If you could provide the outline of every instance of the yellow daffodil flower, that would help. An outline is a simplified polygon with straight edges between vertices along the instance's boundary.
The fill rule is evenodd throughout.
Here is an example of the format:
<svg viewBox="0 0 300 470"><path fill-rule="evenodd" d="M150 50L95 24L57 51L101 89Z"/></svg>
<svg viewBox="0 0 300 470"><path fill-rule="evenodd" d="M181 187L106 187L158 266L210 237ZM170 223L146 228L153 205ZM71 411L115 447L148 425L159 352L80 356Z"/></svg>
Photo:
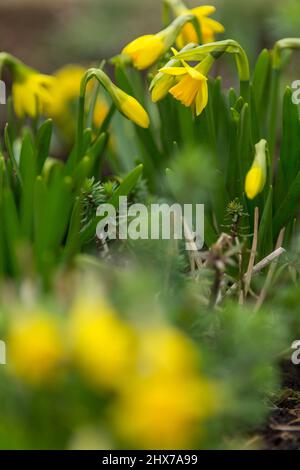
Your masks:
<svg viewBox="0 0 300 470"><path fill-rule="evenodd" d="M251 200L255 198L259 194L262 192L266 183L267 167L266 169L267 159L266 155L267 151L267 143L263 138L255 147L256 152L253 164L246 176L245 185L245 190L247 197Z"/></svg>
<svg viewBox="0 0 300 470"><path fill-rule="evenodd" d="M27 69L24 73L17 73L16 77L13 81L12 90L13 103L16 115L21 118L27 115L33 118L40 114L45 113L46 108L51 102L51 96L52 92L55 88L55 78L47 75L41 74Z"/></svg>
<svg viewBox="0 0 300 470"><path fill-rule="evenodd" d="M134 364L135 358L135 337L130 327L122 321L111 307L106 302L86 299L83 299L75 305L71 314L70 327L71 348L75 363L85 379L95 388L109 390L118 388L129 375Z"/></svg>
<svg viewBox="0 0 300 470"><path fill-rule="evenodd" d="M208 17L217 11L215 7L207 5L191 9L187 8L184 3L179 0L168 0L167 2L171 7L176 16L190 14L194 16L198 21L203 43L215 42L215 34L224 33L225 30L222 24ZM190 43L199 43L197 32L194 27L190 22L183 27L181 32L177 39L177 45L180 49Z"/></svg>
<svg viewBox="0 0 300 470"><path fill-rule="evenodd" d="M134 377L126 382L120 390L120 398L115 408L113 417L118 432L128 445L135 445L143 449L170 449L191 448L196 444L203 433L203 426L206 420L215 414L218 407L217 390L215 385L201 375L199 371L199 359L198 352L194 344L180 332L171 328L162 327L141 334L141 348L139 356L139 369Z"/></svg>
<svg viewBox="0 0 300 470"><path fill-rule="evenodd" d="M165 49L163 38L158 35L151 34L153 35L145 35L140 37L136 39L130 43L122 50L122 54L130 56L133 64L137 69L142 70L147 68L157 61L158 59L163 53Z"/></svg>
<svg viewBox="0 0 300 470"><path fill-rule="evenodd" d="M144 70L152 65L172 46L183 27L185 25L194 18L188 12L187 14L179 15L168 27L156 34L144 35L129 43L122 51L122 55L128 56L135 67L140 70Z"/></svg>
<svg viewBox="0 0 300 470"><path fill-rule="evenodd" d="M7 344L10 363L13 373L20 379L30 385L40 385L51 382L58 376L58 369L62 362L64 357L64 349L62 337L58 324L52 316L42 312L38 312L26 315L26 312L22 312L25 316L16 318L11 325Z"/></svg>
<svg viewBox="0 0 300 470"><path fill-rule="evenodd" d="M194 67L189 66L186 62L183 62L183 67L165 67L159 70L162 73L177 78L177 83L169 89L169 93L177 100L187 107L191 107L197 116L200 115L207 105L208 101L208 90L207 77L203 72L207 73L208 70L211 66L214 60L212 56L208 56L200 63Z"/></svg>

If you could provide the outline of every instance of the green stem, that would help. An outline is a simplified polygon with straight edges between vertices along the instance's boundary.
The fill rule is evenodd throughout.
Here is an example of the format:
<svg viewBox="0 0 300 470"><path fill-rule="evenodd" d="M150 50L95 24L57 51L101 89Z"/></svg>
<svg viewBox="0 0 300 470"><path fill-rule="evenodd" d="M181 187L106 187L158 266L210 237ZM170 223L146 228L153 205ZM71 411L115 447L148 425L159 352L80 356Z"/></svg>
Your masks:
<svg viewBox="0 0 300 470"><path fill-rule="evenodd" d="M277 118L278 112L279 89L280 87L280 69L276 68L272 68L271 89L270 109L269 128L269 145L271 160L273 159L276 145Z"/></svg>

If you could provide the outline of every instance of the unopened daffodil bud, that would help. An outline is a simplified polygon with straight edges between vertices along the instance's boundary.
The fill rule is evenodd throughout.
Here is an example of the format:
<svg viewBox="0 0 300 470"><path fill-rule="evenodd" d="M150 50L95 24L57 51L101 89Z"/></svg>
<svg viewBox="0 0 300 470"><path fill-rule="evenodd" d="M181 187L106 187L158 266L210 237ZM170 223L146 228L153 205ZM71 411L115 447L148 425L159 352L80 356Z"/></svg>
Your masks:
<svg viewBox="0 0 300 470"><path fill-rule="evenodd" d="M140 37L129 43L122 51L122 56L127 56L130 62L139 70L144 70L152 65L166 52L167 52L174 43L183 26L193 20L193 16L189 14L180 16L173 21L168 27L156 34L146 35Z"/></svg>
<svg viewBox="0 0 300 470"><path fill-rule="evenodd" d="M119 88L114 85L113 88L114 92L112 96L117 107L120 112L127 118L133 122L137 125L143 128L148 128L150 124L150 120L148 114L140 103L133 97L129 95Z"/></svg>
<svg viewBox="0 0 300 470"><path fill-rule="evenodd" d="M143 107L136 99L125 92L115 85L104 71L100 69L89 69L86 73L81 85L80 95L82 98L85 94L87 85L92 78L96 78L109 94L119 112L137 125L143 128L148 128L150 124L149 116Z"/></svg>
<svg viewBox="0 0 300 470"><path fill-rule="evenodd" d="M245 185L245 191L248 199L252 200L259 194L262 192L266 183L267 167L267 144L266 140L262 139L255 147L255 157L251 168L246 176Z"/></svg>

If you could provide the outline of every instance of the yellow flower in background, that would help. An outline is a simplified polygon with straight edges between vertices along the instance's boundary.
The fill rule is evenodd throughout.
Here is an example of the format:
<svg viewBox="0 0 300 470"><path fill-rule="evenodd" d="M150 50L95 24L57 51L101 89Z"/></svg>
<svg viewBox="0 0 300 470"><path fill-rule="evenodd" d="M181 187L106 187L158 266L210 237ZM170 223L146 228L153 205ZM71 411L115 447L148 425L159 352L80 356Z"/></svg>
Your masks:
<svg viewBox="0 0 300 470"><path fill-rule="evenodd" d="M196 377L190 379L175 377L165 377L163 374L148 378L141 377L135 381L125 384L119 403L115 410L116 427L123 438L132 445L142 449L184 449L195 448L203 434L203 427L206 419L215 414L215 407L214 403L217 399L216 390L207 382Z"/></svg>
<svg viewBox="0 0 300 470"><path fill-rule="evenodd" d="M47 108L47 114L54 119L60 118L65 114L70 112L70 104L79 97L80 84L86 69L78 65L68 65L55 72L56 84L51 94L51 99Z"/></svg>
<svg viewBox="0 0 300 470"><path fill-rule="evenodd" d="M40 114L44 114L51 101L51 95L55 87L56 82L54 77L42 74L26 69L26 71L21 73L16 74L16 77L13 82L12 89L12 94L14 109L17 116L21 118L27 115L33 118Z"/></svg>
<svg viewBox="0 0 300 470"><path fill-rule="evenodd" d="M185 14L191 14L195 16L199 24L199 28L201 33L203 43L215 42L215 35L220 33L224 33L225 30L222 24L210 18L208 18L211 14L215 13L216 9L214 6L201 6L193 9L189 9L181 2L174 2L173 11L177 16ZM198 36L194 26L190 22L183 27L181 32L177 39L177 46L181 49L186 45L190 43L199 44Z"/></svg>
<svg viewBox="0 0 300 470"><path fill-rule="evenodd" d="M142 70L147 68L157 61L164 51L165 49L163 38L161 36L152 34L153 35L145 35L140 37L136 39L130 43L122 50L122 54L128 55L131 59L133 64L137 69Z"/></svg>
<svg viewBox="0 0 300 470"><path fill-rule="evenodd" d="M114 389L119 387L127 379L133 368L135 363L135 336L131 328L120 319L111 307L104 302L91 301L84 299L76 304L71 314L70 325L70 333L71 349L75 363L80 371L89 383L94 387L100 390L105 389Z"/></svg>
<svg viewBox="0 0 300 470"><path fill-rule="evenodd" d="M174 328L160 326L159 328L151 328L144 331L140 343L140 360L141 368L149 373L155 373L159 372L165 375L177 375L186 376L194 374L199 368L200 356L193 342L180 331Z"/></svg>
<svg viewBox="0 0 300 470"><path fill-rule="evenodd" d="M126 381L120 391L120 396L113 413L113 418L118 432L128 445L144 449L187 449L199 445L199 440L203 435L205 421L216 413L218 399L216 386L199 374L199 359L198 352L194 344L181 332L171 328L163 327L141 333L139 360L139 369L133 379Z"/></svg>
<svg viewBox="0 0 300 470"><path fill-rule="evenodd" d="M247 197L251 200L255 198L259 194L262 192L266 183L267 169L267 144L266 140L262 139L255 147L256 154L251 168L246 176L245 185L245 190Z"/></svg>
<svg viewBox="0 0 300 470"><path fill-rule="evenodd" d="M93 121L94 125L98 128L100 128L104 121L108 113L109 109L109 108L105 100L100 96L98 96L98 97L95 104L94 110Z"/></svg>
<svg viewBox="0 0 300 470"><path fill-rule="evenodd" d="M10 328L7 346L9 360L13 373L21 380L31 385L40 385L55 381L59 372L59 368L64 358L64 347L61 332L58 324L54 317L42 312L38 312L26 315L25 311L23 316L15 318Z"/></svg>
<svg viewBox="0 0 300 470"><path fill-rule="evenodd" d="M202 70L202 62L194 68L184 62L184 67L165 67L159 70L162 73L176 77L178 79L178 83L177 83L169 89L169 93L177 100L187 107L192 107L198 117L200 115L207 105L208 101L208 90L207 77L199 70Z"/></svg>

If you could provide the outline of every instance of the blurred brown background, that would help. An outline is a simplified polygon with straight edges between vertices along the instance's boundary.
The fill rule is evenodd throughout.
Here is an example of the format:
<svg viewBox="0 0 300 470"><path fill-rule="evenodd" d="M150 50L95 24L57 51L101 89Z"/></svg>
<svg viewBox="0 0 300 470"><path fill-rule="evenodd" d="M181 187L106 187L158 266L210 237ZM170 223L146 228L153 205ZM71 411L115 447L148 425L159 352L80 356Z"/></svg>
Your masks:
<svg viewBox="0 0 300 470"><path fill-rule="evenodd" d="M130 40L139 35L158 31L161 27L162 0L0 0L0 31L1 49L16 55L28 64L48 72L67 62L83 62L98 61L116 53ZM203 2L199 0L187 0L186 4L191 7L203 4L214 4L217 8L217 13L213 16L225 25L227 38L231 37L241 42L252 59L263 46L271 47L274 41L283 36L300 35L300 0L253 0L249 2L238 0L215 0Z"/></svg>

